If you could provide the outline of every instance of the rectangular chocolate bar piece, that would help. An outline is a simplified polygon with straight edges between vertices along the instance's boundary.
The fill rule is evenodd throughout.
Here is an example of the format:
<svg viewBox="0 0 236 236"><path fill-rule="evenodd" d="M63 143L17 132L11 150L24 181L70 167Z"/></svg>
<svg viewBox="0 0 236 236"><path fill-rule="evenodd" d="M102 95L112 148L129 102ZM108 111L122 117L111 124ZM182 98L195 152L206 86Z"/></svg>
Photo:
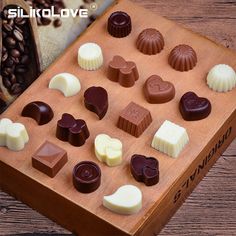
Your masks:
<svg viewBox="0 0 236 236"><path fill-rule="evenodd" d="M139 137L146 129L151 123L152 121L151 113L148 110L141 106L133 102L131 102L120 114L117 126L121 129L130 134L136 137Z"/></svg>
<svg viewBox="0 0 236 236"><path fill-rule="evenodd" d="M49 176L53 178L61 169L66 163L68 161L67 152L63 149L56 145L48 141L45 141L33 155L32 158L32 163L33 167Z"/></svg>

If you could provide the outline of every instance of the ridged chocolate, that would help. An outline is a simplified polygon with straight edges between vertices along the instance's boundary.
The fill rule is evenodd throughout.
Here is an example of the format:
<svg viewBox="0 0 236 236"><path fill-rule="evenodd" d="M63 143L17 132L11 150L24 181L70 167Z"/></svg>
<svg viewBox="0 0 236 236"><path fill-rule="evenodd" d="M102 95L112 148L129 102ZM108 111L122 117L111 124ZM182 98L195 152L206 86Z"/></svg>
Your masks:
<svg viewBox="0 0 236 236"><path fill-rule="evenodd" d="M130 134L136 137L139 137L146 129L151 123L152 121L151 113L148 110L141 106L133 102L131 102L121 113L119 117L117 126L121 129Z"/></svg>
<svg viewBox="0 0 236 236"><path fill-rule="evenodd" d="M111 14L108 20L107 27L107 29L110 35L114 36L112 37L120 38L125 37L130 34L130 33L132 29L131 19L129 15L127 13L120 11L118 11Z"/></svg>
<svg viewBox="0 0 236 236"><path fill-rule="evenodd" d="M175 47L171 52L169 56L169 63L175 70L183 72L184 71L188 71L192 69L196 66L197 61L197 57L196 53L193 48L187 45L182 44Z"/></svg>
<svg viewBox="0 0 236 236"><path fill-rule="evenodd" d="M143 53L144 54L150 55L154 55L161 52L163 50L164 46L164 39L161 33L157 30L153 28L147 28L140 33L137 40L136 45L139 51Z"/></svg>

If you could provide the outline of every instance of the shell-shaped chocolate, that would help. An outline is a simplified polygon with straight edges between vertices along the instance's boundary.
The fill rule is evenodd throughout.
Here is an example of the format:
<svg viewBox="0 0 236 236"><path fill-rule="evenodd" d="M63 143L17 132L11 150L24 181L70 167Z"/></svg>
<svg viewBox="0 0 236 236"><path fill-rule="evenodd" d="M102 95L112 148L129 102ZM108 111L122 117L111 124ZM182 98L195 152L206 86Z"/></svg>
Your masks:
<svg viewBox="0 0 236 236"><path fill-rule="evenodd" d="M163 50L164 46L164 39L161 33L157 30L153 28L146 28L148 29L144 29L139 35L136 44L138 50L144 54L150 55L154 55L161 52Z"/></svg>
<svg viewBox="0 0 236 236"><path fill-rule="evenodd" d="M192 69L196 66L197 61L197 57L196 53L193 48L188 45L182 44L177 46L171 51L171 52L169 56L169 63L175 70L180 71L188 71Z"/></svg>

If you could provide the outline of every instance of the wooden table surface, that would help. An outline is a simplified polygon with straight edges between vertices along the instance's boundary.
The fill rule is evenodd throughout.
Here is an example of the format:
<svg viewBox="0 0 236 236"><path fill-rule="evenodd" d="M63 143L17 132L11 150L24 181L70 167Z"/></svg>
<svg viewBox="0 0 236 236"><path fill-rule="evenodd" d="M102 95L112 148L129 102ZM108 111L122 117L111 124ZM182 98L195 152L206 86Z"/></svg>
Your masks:
<svg viewBox="0 0 236 236"><path fill-rule="evenodd" d="M194 236L214 235L229 236L236 235L236 139L230 146L187 200L161 232L160 235L165 236L175 235L182 236L188 235L189 236L196 235ZM133 1L155 12L175 21L192 30L208 37L232 49L236 50L236 0L133 0ZM0 191L0 235L13 235L17 234L32 235L70 235L70 233L56 224L5 193Z"/></svg>

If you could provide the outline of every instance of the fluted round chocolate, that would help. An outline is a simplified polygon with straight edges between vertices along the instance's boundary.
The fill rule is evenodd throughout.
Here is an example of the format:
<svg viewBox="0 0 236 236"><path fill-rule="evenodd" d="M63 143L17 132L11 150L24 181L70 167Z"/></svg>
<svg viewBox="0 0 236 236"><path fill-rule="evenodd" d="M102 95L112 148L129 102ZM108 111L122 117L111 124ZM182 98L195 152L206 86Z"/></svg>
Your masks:
<svg viewBox="0 0 236 236"><path fill-rule="evenodd" d="M150 55L154 55L161 52L163 50L164 46L164 39L161 33L157 30L153 28L147 28L140 33L137 40L136 45L139 51L143 53L144 54Z"/></svg>
<svg viewBox="0 0 236 236"><path fill-rule="evenodd" d="M112 37L120 38L125 37L130 34L130 33L132 29L131 19L129 15L127 13L120 11L118 11L111 14L108 20L107 29L110 35L114 36Z"/></svg>
<svg viewBox="0 0 236 236"><path fill-rule="evenodd" d="M177 46L170 52L169 59L168 58L169 63L172 67L173 68L178 71L188 71L192 69L196 66L197 62L197 57L196 53L193 48L188 45L182 44Z"/></svg>
<svg viewBox="0 0 236 236"><path fill-rule="evenodd" d="M74 186L79 192L86 193L90 193L94 191L100 186L101 182L101 171L99 167L96 163L89 161L84 161L79 163L74 167L73 174L73 182Z"/></svg>

